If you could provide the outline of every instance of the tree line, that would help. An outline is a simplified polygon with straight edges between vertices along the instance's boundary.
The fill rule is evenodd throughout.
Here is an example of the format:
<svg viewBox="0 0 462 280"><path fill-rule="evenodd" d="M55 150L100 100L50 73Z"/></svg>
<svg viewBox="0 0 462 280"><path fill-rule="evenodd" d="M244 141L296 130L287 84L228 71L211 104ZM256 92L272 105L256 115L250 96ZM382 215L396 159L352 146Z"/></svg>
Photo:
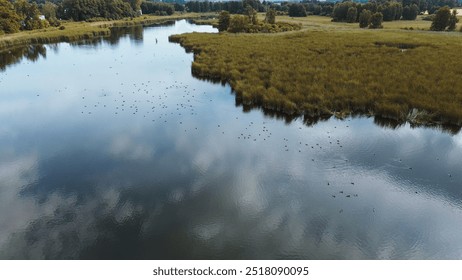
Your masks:
<svg viewBox="0 0 462 280"><path fill-rule="evenodd" d="M44 28L50 26L60 26L60 20L86 21L94 19L106 19L115 20L124 18L137 16L142 13L147 14L170 15L175 11L184 11L184 6L179 4L171 4L155 2L142 2L142 0L59 0L45 1L39 0L30 2L26 0L0 0L0 34L5 33L14 33L23 30L30 30Z"/></svg>
<svg viewBox="0 0 462 280"><path fill-rule="evenodd" d="M277 4L267 1L245 0L243 1L225 1L221 2L201 1L190 1L186 2L185 7L186 11L199 13L206 12L214 12L227 11L231 14L244 14L246 6L251 5L257 12L265 12L269 9L275 10L279 14L286 14L292 17L303 17L311 15L317 15L333 17L334 9L346 1L328 2L321 2L317 0L304 0L297 3L291 2L284 2ZM429 14L434 14L440 8L446 6L452 8L458 6L458 0L371 0L366 3L354 3L357 5L366 5L372 13L381 12L384 16L384 21L388 21L391 17L393 13L397 13L404 19L412 18L417 10L417 15L428 10ZM381 9L387 10L382 13Z"/></svg>
<svg viewBox="0 0 462 280"><path fill-rule="evenodd" d="M188 12L194 12L198 13L209 12L217 12L226 11L232 14L244 14L247 6L251 7L258 12L265 12L269 6L269 3L263 2L256 0L245 0L239 1L234 0L230 1L215 2L203 1L189 1L185 3L185 7ZM273 6L278 6L277 4Z"/></svg>
<svg viewBox="0 0 462 280"><path fill-rule="evenodd" d="M0 33L13 33L22 30L40 29L51 25L60 26L60 20L86 21L96 19L110 19L114 20L129 17L134 17L143 14L170 15L177 11L200 12L217 12L226 11L232 14L245 14L248 6L257 12L273 11L277 15L287 14L292 17L304 17L310 15L332 16L333 21L359 23L360 27L381 28L381 20L388 21L403 19L408 20L414 20L418 14L427 10L442 22L447 18L450 22L454 22L457 18L444 12L444 16L436 14L440 8L447 6L451 8L457 5L457 0L372 0L364 4L347 1L337 3L327 2L320 2L316 0L305 0L299 3L284 2L279 5L271 2L252 0L213 2L205 1L195 1L171 0L160 2L136 0L26 0L0 0ZM441 23L431 30L438 30L445 23ZM452 28L453 24L449 22L445 30ZM39 16L44 14L45 20Z"/></svg>
<svg viewBox="0 0 462 280"><path fill-rule="evenodd" d="M17 0L13 2L6 0L0 0L0 33L12 33L17 32L20 30L29 30L43 28L49 26L49 22L41 20L39 16L40 15L39 6L35 3L30 3L25 0Z"/></svg>
<svg viewBox="0 0 462 280"><path fill-rule="evenodd" d="M430 2L423 0L403 0L399 1L393 0L385 1L371 1L364 4L347 1L335 4L332 16L332 21L339 22L358 23L361 28L382 28L382 21L405 20L415 20L419 14L424 12L428 4L442 4L447 3L455 6L454 0L437 0L440 2ZM430 30L436 31L455 30L458 21L457 14L455 10L451 13L450 7L446 5L447 6L435 8L437 6L432 6L432 9L437 9L430 12L436 13L431 17L432 23Z"/></svg>
<svg viewBox="0 0 462 280"><path fill-rule="evenodd" d="M457 0L382 0L378 1L370 1L363 4L350 1L338 3L334 6L333 14L332 15L333 21L348 22L359 22L359 16L363 10L368 10L373 13L382 13L383 17L383 21L404 20L415 20L419 14L423 13L427 10L429 14L434 14L441 8L447 6L451 9L457 5ZM352 18L354 9L356 9L356 19Z"/></svg>
<svg viewBox="0 0 462 280"><path fill-rule="evenodd" d="M22 30L29 30L45 28L51 25L60 26L59 20L69 20L82 21L95 18L114 19L118 19L136 16L140 11L141 0L65 0L53 3L47 1L43 3L29 2L25 0L0 0L0 33L13 33Z"/></svg>
<svg viewBox="0 0 462 280"><path fill-rule="evenodd" d="M403 3L393 0L388 1L378 2L370 2L362 4L349 1L347 2L337 3L334 8L332 16L334 22L347 22L351 23L355 22L359 22L359 16L365 9L373 13L381 13L383 17L383 21L390 21L403 19L404 20L415 20L420 12L420 8L416 3L408 2L403 7Z"/></svg>

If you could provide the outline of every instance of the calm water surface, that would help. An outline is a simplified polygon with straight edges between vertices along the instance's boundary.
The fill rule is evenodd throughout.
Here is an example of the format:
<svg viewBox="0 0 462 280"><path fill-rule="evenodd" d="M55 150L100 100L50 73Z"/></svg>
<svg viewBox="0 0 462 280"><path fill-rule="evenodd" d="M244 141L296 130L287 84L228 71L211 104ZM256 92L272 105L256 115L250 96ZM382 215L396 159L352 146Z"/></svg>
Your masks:
<svg viewBox="0 0 462 280"><path fill-rule="evenodd" d="M25 48L1 54L0 91L0 259L293 259L462 259L462 135L429 128L415 128L405 125L392 129L377 125L372 118L331 119L307 126L303 119L286 120L266 115L260 110L244 110L236 101L229 87L192 78L190 68L193 57L178 45L168 42L168 35L193 31L216 32L212 27L191 25L184 20L168 26L124 29L108 39L76 44L65 43Z"/></svg>

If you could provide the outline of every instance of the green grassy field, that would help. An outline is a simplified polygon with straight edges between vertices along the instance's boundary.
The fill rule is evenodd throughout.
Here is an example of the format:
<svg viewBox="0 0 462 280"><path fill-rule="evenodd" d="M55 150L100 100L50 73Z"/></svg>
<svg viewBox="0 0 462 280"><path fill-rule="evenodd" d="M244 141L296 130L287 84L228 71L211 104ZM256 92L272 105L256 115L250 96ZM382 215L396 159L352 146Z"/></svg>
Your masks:
<svg viewBox="0 0 462 280"><path fill-rule="evenodd" d="M270 110L281 111L287 114L301 114L309 116L331 115L344 116L352 113L375 115L396 120L422 124L446 123L461 126L462 122L462 32L439 32L421 31L430 27L430 21L409 21L383 22L384 28L379 30L360 29L358 24L334 23L327 17L310 16L305 18L276 17L278 21L301 23L303 30L272 34L206 34L196 33L171 36L171 40L179 43L196 55L191 69L198 77L229 82L236 93L239 100L248 105L257 105ZM407 27L415 30L403 30Z"/></svg>
<svg viewBox="0 0 462 280"><path fill-rule="evenodd" d="M328 17L318 16L311 16L300 18L293 18L286 16L278 16L277 19L278 21L282 21L298 23L302 23L302 26L306 28L317 29L355 29L359 28L359 23L354 23L332 22L332 18ZM383 22L384 29L395 29L393 30L404 28L423 29L428 30L430 27L431 21L422 20L423 16L419 16L416 20L411 21L403 20L387 22ZM262 19L265 17L261 14L260 18Z"/></svg>

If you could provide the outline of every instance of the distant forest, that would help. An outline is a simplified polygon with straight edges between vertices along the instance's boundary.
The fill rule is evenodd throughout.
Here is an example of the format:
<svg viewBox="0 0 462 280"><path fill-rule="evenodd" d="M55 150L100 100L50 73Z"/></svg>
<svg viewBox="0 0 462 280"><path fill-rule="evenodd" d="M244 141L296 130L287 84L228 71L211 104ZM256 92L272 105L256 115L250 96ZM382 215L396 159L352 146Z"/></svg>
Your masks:
<svg viewBox="0 0 462 280"><path fill-rule="evenodd" d="M458 5L458 0L387 0L371 1L362 4L348 1L335 3L334 2L304 1L299 3L289 2L277 3L253 0L213 2L202 1L167 0L163 2L136 0L52 0L48 1L42 0L0 0L0 34L17 32L21 30L28 30L44 28L50 26L59 26L62 20L85 21L104 20L108 19L113 20L139 16L143 14L170 15L175 12L194 12L198 13L227 11L231 14L243 14L248 6L259 12L265 12L271 9L276 11L277 15L288 15L294 17L302 17L312 15L318 15L332 17L333 21L360 22L360 16L363 10L368 10L372 13L381 13L384 21L405 19L410 20L415 19L417 15L426 11L430 14L434 14L440 8L446 6L451 8Z"/></svg>

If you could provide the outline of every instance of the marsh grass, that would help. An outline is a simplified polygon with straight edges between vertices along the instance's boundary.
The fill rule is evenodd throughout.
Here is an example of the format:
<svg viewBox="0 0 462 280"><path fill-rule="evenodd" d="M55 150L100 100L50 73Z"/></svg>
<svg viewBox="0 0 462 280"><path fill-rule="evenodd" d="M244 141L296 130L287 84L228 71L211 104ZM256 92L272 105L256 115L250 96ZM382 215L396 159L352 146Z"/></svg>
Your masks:
<svg viewBox="0 0 462 280"><path fill-rule="evenodd" d="M218 17L217 19L216 15L211 15L213 16L205 17L203 16L199 18L190 19L189 22L198 25L210 25L216 28L218 28Z"/></svg>
<svg viewBox="0 0 462 280"><path fill-rule="evenodd" d="M199 77L229 82L235 92L238 100L247 106L260 106L268 110L283 112L290 115L320 116L327 115L345 116L351 114L367 114L399 121L408 121L414 124L427 124L444 123L462 126L462 68L460 64L462 60L462 35L458 32L420 32L395 29L373 30L361 30L348 24L326 23L324 19L316 18L311 24L307 18L301 21L304 30L285 33L267 34L208 34L196 33L171 36L171 41L177 42L195 54L192 69L193 74Z"/></svg>

